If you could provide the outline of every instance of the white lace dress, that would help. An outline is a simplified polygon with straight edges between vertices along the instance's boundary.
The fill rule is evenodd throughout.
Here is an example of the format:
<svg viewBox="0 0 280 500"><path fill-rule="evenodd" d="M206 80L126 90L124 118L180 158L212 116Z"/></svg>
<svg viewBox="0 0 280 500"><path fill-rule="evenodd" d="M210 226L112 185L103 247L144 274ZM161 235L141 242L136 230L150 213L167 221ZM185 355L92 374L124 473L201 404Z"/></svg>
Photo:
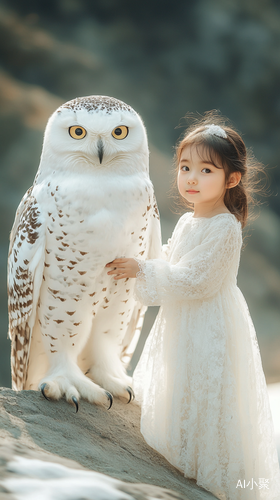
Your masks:
<svg viewBox="0 0 280 500"><path fill-rule="evenodd" d="M161 259L141 261L136 281L135 296L145 305L160 305L161 307L133 376L136 398L141 404L141 431L148 444L160 453L187 477L196 479L198 485L208 490L221 500L280 500L280 477L273 425L266 384L256 335L246 302L236 283L242 240L241 225L232 214L220 214L211 218L194 218L192 213L186 213L179 219L169 243L163 246Z"/></svg>

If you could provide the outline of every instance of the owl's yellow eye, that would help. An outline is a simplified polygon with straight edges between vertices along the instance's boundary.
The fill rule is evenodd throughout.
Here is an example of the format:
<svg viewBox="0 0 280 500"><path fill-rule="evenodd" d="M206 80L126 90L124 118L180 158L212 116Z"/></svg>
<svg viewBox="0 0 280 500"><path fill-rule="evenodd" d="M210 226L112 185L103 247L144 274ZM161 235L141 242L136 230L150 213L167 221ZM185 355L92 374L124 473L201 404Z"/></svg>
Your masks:
<svg viewBox="0 0 280 500"><path fill-rule="evenodd" d="M120 140L126 138L128 134L129 128L125 126L117 126L112 132L112 136L116 139Z"/></svg>
<svg viewBox="0 0 280 500"><path fill-rule="evenodd" d="M69 128L69 132L70 136L74 139L83 139L86 135L87 132L86 131L83 127L79 126L76 125Z"/></svg>

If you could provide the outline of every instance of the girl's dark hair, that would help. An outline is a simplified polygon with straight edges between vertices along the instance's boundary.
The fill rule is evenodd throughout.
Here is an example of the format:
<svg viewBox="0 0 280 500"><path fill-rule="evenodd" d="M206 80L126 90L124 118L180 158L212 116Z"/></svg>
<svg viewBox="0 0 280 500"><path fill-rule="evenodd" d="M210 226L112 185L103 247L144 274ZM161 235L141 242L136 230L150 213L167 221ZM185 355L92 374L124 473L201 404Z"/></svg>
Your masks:
<svg viewBox="0 0 280 500"><path fill-rule="evenodd" d="M262 191L262 185L260 188L263 178L262 174L267 178L267 176L261 163L254 158L252 151L247 149L240 135L233 127L226 124L228 120L222 117L216 110L205 113L203 117L197 118L189 115L193 122L186 131L183 137L177 144L175 157L176 167L176 173L178 173L180 159L183 149L188 145L192 145L196 147L198 153L203 159L212 163L218 168L224 167L225 173L225 182L226 184L232 172L241 172L241 179L238 185L232 188L227 189L224 198L224 202L229 211L240 221L243 228L246 225L249 214L249 207L258 203L254 195ZM207 127L212 124L220 126L225 132L228 137L224 138L213 134L203 134ZM184 199L184 205L189 208L193 206Z"/></svg>

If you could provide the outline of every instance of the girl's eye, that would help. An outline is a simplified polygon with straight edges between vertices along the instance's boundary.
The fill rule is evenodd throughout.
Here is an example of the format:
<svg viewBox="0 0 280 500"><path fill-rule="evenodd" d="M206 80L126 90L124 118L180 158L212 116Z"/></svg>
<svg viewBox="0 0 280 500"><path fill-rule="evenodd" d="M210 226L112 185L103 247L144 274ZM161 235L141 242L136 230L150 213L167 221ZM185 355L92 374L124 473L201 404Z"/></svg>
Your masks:
<svg viewBox="0 0 280 500"><path fill-rule="evenodd" d="M189 169L189 167L187 166L183 166L182 165L181 170L186 171L190 170Z"/></svg>
<svg viewBox="0 0 280 500"><path fill-rule="evenodd" d="M201 171L204 172L202 171L207 171L204 173L211 173L211 170L209 168L205 168Z"/></svg>

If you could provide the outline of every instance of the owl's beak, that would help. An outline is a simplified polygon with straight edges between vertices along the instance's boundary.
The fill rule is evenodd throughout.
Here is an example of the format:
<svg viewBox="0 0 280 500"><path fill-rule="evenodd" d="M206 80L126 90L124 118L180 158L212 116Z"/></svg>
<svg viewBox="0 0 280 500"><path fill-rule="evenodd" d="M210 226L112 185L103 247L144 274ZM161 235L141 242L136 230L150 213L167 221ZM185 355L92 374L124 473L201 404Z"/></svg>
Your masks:
<svg viewBox="0 0 280 500"><path fill-rule="evenodd" d="M104 147L103 143L101 139L99 139L97 143L98 159L99 157L100 164L102 163L104 152Z"/></svg>

